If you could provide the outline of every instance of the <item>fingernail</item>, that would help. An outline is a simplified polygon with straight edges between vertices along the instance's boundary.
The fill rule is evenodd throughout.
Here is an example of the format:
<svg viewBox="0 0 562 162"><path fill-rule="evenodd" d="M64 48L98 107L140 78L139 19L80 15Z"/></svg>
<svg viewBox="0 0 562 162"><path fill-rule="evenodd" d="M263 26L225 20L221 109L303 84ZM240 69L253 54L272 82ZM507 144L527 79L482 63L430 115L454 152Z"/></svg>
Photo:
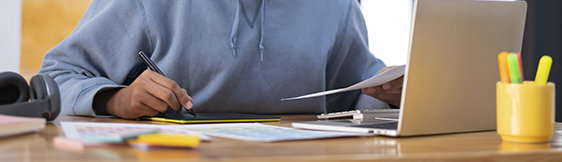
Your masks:
<svg viewBox="0 0 562 162"><path fill-rule="evenodd" d="M391 85L389 84L383 84L382 88L386 90L387 89L391 88Z"/></svg>
<svg viewBox="0 0 562 162"><path fill-rule="evenodd" d="M186 108L189 109L191 109L193 106L192 102L190 101L189 100L186 104Z"/></svg>

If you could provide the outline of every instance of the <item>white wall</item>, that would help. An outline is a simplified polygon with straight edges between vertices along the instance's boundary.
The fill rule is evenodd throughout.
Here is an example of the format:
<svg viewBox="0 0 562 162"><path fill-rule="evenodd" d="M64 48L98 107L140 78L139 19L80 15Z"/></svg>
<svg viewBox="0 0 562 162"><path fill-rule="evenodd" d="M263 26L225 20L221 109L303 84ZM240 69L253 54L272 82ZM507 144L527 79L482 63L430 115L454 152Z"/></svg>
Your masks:
<svg viewBox="0 0 562 162"><path fill-rule="evenodd" d="M21 29L21 0L0 0L0 59L0 72L5 71L11 71L18 72L20 71Z"/></svg>
<svg viewBox="0 0 562 162"><path fill-rule="evenodd" d="M364 15L367 24L370 50L374 55L384 61L388 66L395 65L401 65L407 63L407 56L409 48L410 30L413 0L361 0L362 11Z"/></svg>

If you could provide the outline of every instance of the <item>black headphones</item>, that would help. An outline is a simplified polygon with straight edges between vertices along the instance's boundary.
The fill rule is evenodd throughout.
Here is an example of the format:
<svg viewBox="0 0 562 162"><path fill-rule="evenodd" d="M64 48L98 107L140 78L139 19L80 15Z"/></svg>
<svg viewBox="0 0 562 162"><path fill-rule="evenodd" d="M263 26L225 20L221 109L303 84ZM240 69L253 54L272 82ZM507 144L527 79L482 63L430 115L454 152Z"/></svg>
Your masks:
<svg viewBox="0 0 562 162"><path fill-rule="evenodd" d="M53 78L46 74L38 74L32 77L29 86L24 78L18 74L13 72L2 72L0 75L0 114L17 116L32 117L43 117L50 121L55 119L60 112L60 93L57 85Z"/></svg>

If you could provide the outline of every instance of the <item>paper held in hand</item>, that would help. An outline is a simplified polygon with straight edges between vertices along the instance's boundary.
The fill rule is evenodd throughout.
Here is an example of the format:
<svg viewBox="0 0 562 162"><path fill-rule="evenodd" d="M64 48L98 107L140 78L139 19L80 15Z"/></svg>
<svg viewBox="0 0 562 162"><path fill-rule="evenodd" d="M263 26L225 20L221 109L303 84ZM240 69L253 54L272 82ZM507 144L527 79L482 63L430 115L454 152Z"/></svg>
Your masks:
<svg viewBox="0 0 562 162"><path fill-rule="evenodd" d="M308 98L323 96L331 94L343 92L360 89L370 87L381 85L387 82L391 81L400 77L404 75L405 71L405 65L401 65L390 69L382 73L380 73L365 80L356 84L350 86L346 88L337 89L326 91L310 94L296 97L288 98L281 99L282 101L293 100Z"/></svg>

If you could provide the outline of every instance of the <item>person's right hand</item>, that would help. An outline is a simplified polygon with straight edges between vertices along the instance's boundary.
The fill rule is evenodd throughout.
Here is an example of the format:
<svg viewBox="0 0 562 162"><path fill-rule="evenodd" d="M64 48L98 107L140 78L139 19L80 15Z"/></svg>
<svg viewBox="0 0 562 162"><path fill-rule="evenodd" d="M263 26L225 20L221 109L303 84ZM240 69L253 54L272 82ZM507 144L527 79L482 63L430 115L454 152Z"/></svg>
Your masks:
<svg viewBox="0 0 562 162"><path fill-rule="evenodd" d="M96 95L94 102L102 102L107 101L104 108L105 112L126 119L134 119L143 116L154 116L167 111L168 107L172 107L175 112L181 111L181 106L183 106L187 109L191 109L193 106L193 100L187 93L185 89L181 88L176 82L157 73L146 69L142 74L133 81L128 87L120 89L115 92L102 92ZM97 111L101 108L93 106ZM103 100L105 94L107 99Z"/></svg>
<svg viewBox="0 0 562 162"><path fill-rule="evenodd" d="M402 92L403 82L404 76L402 75L401 77L378 86L371 87L365 88L362 89L362 93L373 97L379 99L379 100L392 105L398 106L400 105ZM384 72L392 68L394 68L397 66L390 66L392 67L388 67L382 68L379 72L379 74Z"/></svg>

